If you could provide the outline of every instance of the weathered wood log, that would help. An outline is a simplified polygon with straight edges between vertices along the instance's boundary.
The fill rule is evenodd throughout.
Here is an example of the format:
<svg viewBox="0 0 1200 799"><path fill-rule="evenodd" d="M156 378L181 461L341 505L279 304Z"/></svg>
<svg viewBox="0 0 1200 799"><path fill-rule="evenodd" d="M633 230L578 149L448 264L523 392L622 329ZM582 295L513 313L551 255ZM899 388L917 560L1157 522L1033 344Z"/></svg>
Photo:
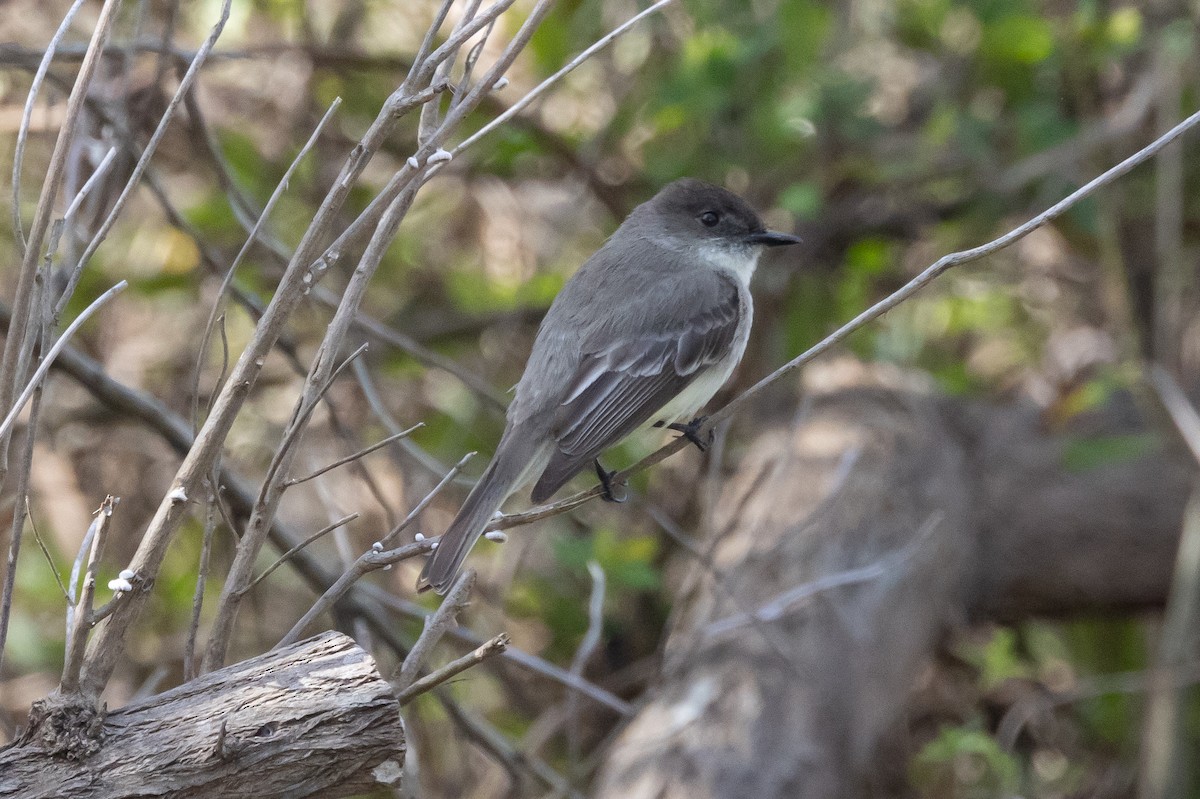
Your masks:
<svg viewBox="0 0 1200 799"><path fill-rule="evenodd" d="M1015 619L1029 614L1131 609L1164 600L1192 469L1186 457L1166 446L1072 471L1063 457L1071 437L1047 432L1035 409L972 406L913 392L870 387L817 395L800 419L760 435L722 492L711 533L709 565L696 564L690 587L679 599L659 681L646 705L617 739L597 780L595 796L605 799L741 797L846 799L904 794L904 732L909 696L944 634L968 619Z"/></svg>
<svg viewBox="0 0 1200 799"><path fill-rule="evenodd" d="M208 674L162 694L104 715L65 698L53 697L38 704L31 715L31 728L0 753L0 797L19 799L126 799L132 797L172 797L176 799L268 799L274 797L340 797L398 784L405 756L405 740L398 702L369 655L343 634L327 633Z"/></svg>

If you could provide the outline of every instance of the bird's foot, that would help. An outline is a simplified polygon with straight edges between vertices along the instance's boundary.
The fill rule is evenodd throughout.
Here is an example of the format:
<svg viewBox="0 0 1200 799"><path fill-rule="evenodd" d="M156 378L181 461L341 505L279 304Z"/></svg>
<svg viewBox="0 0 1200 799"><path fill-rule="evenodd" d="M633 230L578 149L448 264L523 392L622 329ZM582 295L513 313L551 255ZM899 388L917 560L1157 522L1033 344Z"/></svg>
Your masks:
<svg viewBox="0 0 1200 799"><path fill-rule="evenodd" d="M708 416L699 416L687 423L674 423L667 425L667 428L681 433L683 437L696 446L701 452L705 452L714 441L714 431L709 429L706 436L700 436L700 430Z"/></svg>
<svg viewBox="0 0 1200 799"><path fill-rule="evenodd" d="M595 470L602 487L600 496L604 501L618 503L624 503L628 498L627 493L623 493L619 498L614 492L614 487L616 487L616 483L614 479L616 472L607 470L603 467L597 458L594 462Z"/></svg>

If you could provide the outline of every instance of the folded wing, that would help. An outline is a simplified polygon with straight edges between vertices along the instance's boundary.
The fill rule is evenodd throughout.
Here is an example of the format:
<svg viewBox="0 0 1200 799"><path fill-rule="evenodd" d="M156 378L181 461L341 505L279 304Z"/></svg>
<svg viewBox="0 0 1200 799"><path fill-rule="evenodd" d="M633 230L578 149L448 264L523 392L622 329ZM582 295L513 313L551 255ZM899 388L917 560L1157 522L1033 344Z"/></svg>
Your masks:
<svg viewBox="0 0 1200 799"><path fill-rule="evenodd" d="M738 327L740 303L737 285L721 277L708 302L672 319L669 315L621 339L585 352L558 413L555 427L557 447L532 493L533 502L543 502L605 449L643 425L695 379L729 353Z"/></svg>

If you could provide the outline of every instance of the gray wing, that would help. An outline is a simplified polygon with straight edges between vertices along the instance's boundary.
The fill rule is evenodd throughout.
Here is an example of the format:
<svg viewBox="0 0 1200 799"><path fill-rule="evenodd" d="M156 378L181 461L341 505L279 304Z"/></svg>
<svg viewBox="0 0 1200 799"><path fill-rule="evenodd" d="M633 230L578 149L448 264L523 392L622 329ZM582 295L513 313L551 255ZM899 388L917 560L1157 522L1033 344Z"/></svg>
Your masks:
<svg viewBox="0 0 1200 799"><path fill-rule="evenodd" d="M564 399L556 411L555 431L556 446L545 469L533 490L532 501L541 503L606 449L643 425L699 375L728 355L739 324L740 300L737 284L720 277L718 291L708 292L707 302L688 314L666 319L652 320L631 335L606 345L585 350Z"/></svg>

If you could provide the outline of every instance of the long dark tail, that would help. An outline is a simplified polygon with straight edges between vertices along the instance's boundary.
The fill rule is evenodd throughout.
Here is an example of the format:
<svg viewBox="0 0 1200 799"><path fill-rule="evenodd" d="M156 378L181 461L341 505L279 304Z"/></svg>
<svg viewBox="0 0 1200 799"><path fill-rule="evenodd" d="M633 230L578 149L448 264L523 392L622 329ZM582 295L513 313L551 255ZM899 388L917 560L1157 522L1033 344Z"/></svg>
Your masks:
<svg viewBox="0 0 1200 799"><path fill-rule="evenodd" d="M445 594L451 585L463 561L495 513L524 477L532 458L532 449L527 442L517 440L506 432L492 461L471 491L455 518L441 537L418 579L417 590L422 591L432 588L437 594Z"/></svg>

